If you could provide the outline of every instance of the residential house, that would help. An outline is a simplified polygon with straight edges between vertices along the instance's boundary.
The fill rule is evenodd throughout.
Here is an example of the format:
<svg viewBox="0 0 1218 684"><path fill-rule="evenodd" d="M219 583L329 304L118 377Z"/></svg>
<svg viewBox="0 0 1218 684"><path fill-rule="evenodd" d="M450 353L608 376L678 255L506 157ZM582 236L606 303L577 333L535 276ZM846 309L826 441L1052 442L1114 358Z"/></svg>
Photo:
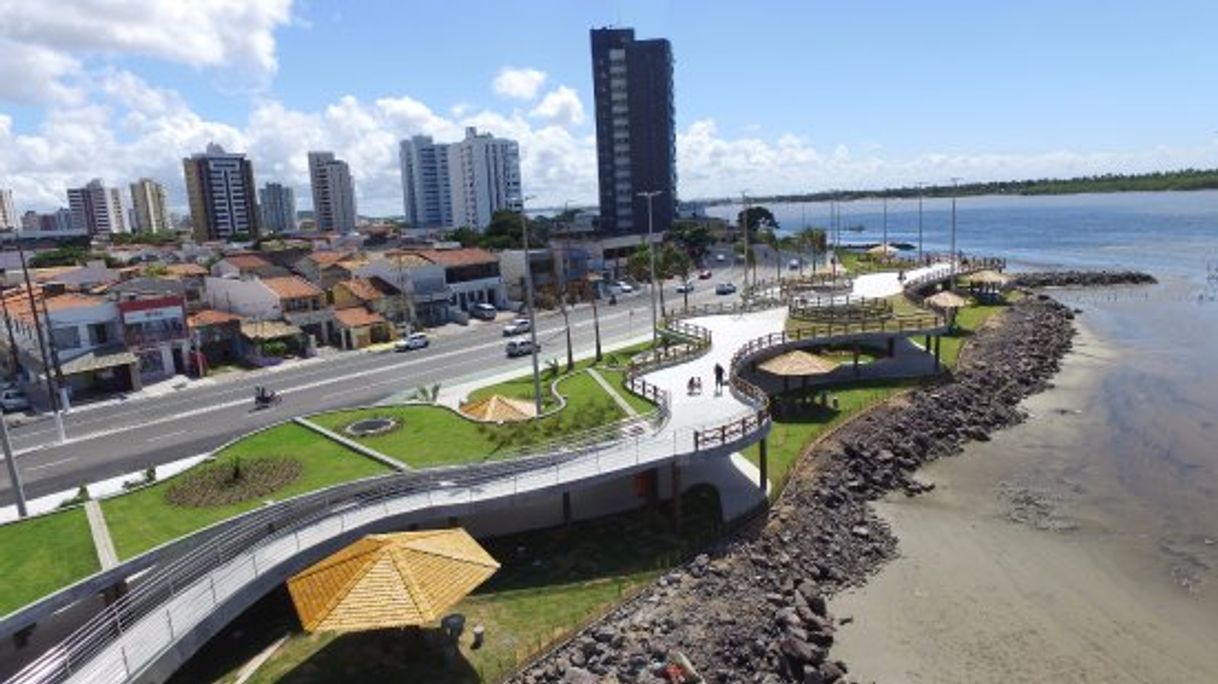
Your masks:
<svg viewBox="0 0 1218 684"><path fill-rule="evenodd" d="M225 256L215 263L211 268L212 275L219 277L250 276L257 276L261 278L276 277L289 275L289 270L276 265L256 253L234 253Z"/></svg>
<svg viewBox="0 0 1218 684"><path fill-rule="evenodd" d="M380 311L384 315L394 322L428 326L442 325L452 320L449 309L449 289L446 282L446 268L432 262L417 253L406 251L388 251L370 259L367 263L356 269L356 276L374 281L382 281L392 287L404 302L405 312L400 304L394 309Z"/></svg>
<svg viewBox="0 0 1218 684"><path fill-rule="evenodd" d="M205 305L203 297L205 282L208 272L205 268L198 264L191 263L165 265L165 279L177 280L183 284L187 308L188 312L197 311Z"/></svg>
<svg viewBox="0 0 1218 684"><path fill-rule="evenodd" d="M9 364L14 358L18 367L16 372L31 398L49 404L47 377L54 376L67 395L76 397L141 389L142 384L138 358L127 349L122 328L121 316L117 303L104 297L66 291L61 283L33 287L33 307L29 292L23 288L10 289L3 294L4 302L0 314L5 320L4 357ZM39 339L39 327L42 332L42 343Z"/></svg>
<svg viewBox="0 0 1218 684"><path fill-rule="evenodd" d="M326 305L324 292L298 275L268 278L227 278L207 277L205 299L209 307L242 315L252 323L271 321L283 321L305 333L313 336L315 341L322 344L329 344L334 332L332 311Z"/></svg>
<svg viewBox="0 0 1218 684"><path fill-rule="evenodd" d="M329 290L335 283L353 276L351 264L362 264L362 260L354 259L352 253L333 251L315 251L297 260L293 267L295 271L308 280L324 290Z"/></svg>
<svg viewBox="0 0 1218 684"><path fill-rule="evenodd" d="M389 321L404 322L409 321L411 308L407 295L387 281L377 276L371 278L357 277L338 282L330 291L332 305L336 311L342 309L360 306L379 314Z"/></svg>
<svg viewBox="0 0 1218 684"><path fill-rule="evenodd" d="M190 338L186 317L185 297L180 294L141 293L137 291L129 291L119 295L118 307L127 348L138 357L141 382L146 383L186 372L189 360Z"/></svg>
<svg viewBox="0 0 1218 684"><path fill-rule="evenodd" d="M190 367L199 376L206 376L209 368L236 362L240 356L242 343L241 324L245 319L240 315L214 309L202 309L189 315L187 320L193 352Z"/></svg>
<svg viewBox="0 0 1218 684"><path fill-rule="evenodd" d="M507 297L500 271L498 258L494 254L479 248L432 249L417 249L410 252L444 268L450 308L462 312L467 312L477 303L489 303L499 308L507 307Z"/></svg>
<svg viewBox="0 0 1218 684"><path fill-rule="evenodd" d="M375 343L389 341L391 337L391 330L388 321L378 313L372 312L361 306L337 309L333 313L342 349L359 349Z"/></svg>

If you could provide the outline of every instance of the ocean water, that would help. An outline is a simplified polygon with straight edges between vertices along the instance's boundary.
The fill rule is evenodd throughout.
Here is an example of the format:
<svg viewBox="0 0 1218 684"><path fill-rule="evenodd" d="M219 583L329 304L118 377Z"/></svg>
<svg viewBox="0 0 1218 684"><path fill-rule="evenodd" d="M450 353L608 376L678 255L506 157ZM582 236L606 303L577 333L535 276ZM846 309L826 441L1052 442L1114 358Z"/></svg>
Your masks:
<svg viewBox="0 0 1218 684"><path fill-rule="evenodd" d="M1077 408L1096 420L1079 421L1078 432L1046 436L1046 447L1069 453L1075 464L1073 485L1088 491L1103 528L1122 534L1159 556L1162 571L1178 586L1213 597L1218 594L1218 191L1179 193L1143 193L1033 197L973 197L957 200L957 245L964 252L1007 257L1012 269L1109 268L1145 270L1160 279L1160 285L1056 292L1056 297L1080 310L1079 320L1112 354L1112 360L1096 369L1090 397ZM882 207L879 200L842 204L843 225L863 224L863 232L843 232L844 242L880 242L882 233ZM942 250L949 244L950 200L925 200L923 218L925 249ZM888 239L917 244L917 201L888 202ZM827 224L828 205L812 203L769 206L784 229ZM1101 486L1086 479L1089 472L1115 473ZM739 206L713 207L714 215L734 216Z"/></svg>

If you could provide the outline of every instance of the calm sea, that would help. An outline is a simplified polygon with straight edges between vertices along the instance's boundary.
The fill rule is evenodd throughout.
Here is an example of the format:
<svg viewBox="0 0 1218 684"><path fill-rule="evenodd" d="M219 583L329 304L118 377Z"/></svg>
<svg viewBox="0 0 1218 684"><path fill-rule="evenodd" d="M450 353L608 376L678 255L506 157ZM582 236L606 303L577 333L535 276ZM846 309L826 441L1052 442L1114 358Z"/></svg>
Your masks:
<svg viewBox="0 0 1218 684"><path fill-rule="evenodd" d="M1186 551L1192 574L1211 586L1218 586L1218 191L1180 193L1144 193L1034 197L975 197L957 201L957 244L964 252L1005 256L1015 269L1112 268L1147 270L1161 280L1159 286L1059 292L1057 297L1083 310L1081 321L1118 355L1104 368L1088 410L1101 412L1101 433L1076 435L1056 447L1076 452L1081 471L1099 462L1117 473L1124 502L1150 513L1162 553L1180 555ZM882 205L878 200L842 204L843 225L864 225L863 232L843 232L845 242L880 242L882 233ZM923 222L926 249L945 249L949 241L950 200L934 199L924 203ZM888 202L888 239L917 244L917 201ZM782 229L827 224L827 204L770 205ZM713 207L715 216L734 216L739 206Z"/></svg>

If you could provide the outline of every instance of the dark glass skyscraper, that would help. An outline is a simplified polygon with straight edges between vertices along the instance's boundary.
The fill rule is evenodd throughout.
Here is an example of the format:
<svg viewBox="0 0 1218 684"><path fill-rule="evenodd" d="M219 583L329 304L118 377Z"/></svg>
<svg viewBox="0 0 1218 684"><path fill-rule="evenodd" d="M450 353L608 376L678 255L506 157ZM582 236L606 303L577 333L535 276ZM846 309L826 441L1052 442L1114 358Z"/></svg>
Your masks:
<svg viewBox="0 0 1218 684"><path fill-rule="evenodd" d="M673 63L670 43L666 39L635 40L633 29L592 29L591 34L599 184L600 230L607 235L645 233L648 226L647 201L637 193L649 191L663 191L653 199L654 225L657 232L670 228L677 201L676 191L675 139L673 84Z"/></svg>

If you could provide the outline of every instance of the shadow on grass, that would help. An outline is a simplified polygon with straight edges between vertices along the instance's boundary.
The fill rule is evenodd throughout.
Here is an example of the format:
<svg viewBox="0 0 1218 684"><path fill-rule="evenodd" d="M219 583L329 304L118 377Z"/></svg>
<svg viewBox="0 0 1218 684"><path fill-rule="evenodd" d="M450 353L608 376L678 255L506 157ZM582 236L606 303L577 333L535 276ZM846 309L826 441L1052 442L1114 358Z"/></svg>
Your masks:
<svg viewBox="0 0 1218 684"><path fill-rule="evenodd" d="M678 535L672 527L670 502L662 502L633 511L569 525L479 540L501 564L500 570L475 593L480 600L494 600L497 594L517 597L501 604L501 610L518 611L521 622L549 600L545 589L662 571L715 540L723 529L718 491L710 485L695 485L683 494L682 532ZM288 592L283 585L260 600L211 640L170 681L176 684L216 681L230 675L283 635L293 636L280 652L283 658L272 658L254 679L287 682L363 682L367 681L480 682L479 671L462 656L447 650L447 644L430 630L380 630L339 635L303 635ZM550 640L554 635L548 630L540 634L512 634L522 644ZM291 667L277 674L276 667Z"/></svg>

